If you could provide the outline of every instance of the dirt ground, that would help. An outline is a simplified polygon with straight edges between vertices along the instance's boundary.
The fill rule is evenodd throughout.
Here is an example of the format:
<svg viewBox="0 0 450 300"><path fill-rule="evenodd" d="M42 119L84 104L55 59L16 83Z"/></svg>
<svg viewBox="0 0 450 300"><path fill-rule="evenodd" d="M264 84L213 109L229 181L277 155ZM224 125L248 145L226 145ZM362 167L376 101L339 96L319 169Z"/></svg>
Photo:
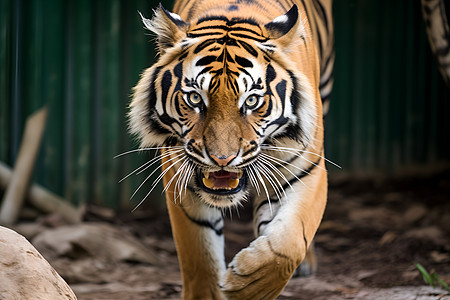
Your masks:
<svg viewBox="0 0 450 300"><path fill-rule="evenodd" d="M450 299L450 294L442 289L434 289L425 284L415 264L420 263L430 272L436 272L444 282L450 283L450 171L431 178L396 181L344 181L331 183L328 204L324 218L315 240L319 261L319 269L315 275L304 278L293 278L278 299L315 299L319 300L348 299ZM84 248L83 243L70 242L73 249L56 252L42 245L42 234L58 228L57 222L48 217L40 220L41 229L30 238L35 245L70 285L80 300L101 299L181 299L181 280L174 247L170 234L170 226L166 212L138 211L132 214L115 215L107 210L91 208L86 218L89 224L112 224L116 235L124 234L137 239L152 256L133 255L120 259L105 257L95 250ZM232 220L227 220L225 230L227 245L227 259L252 240L252 231L248 214L242 211L239 217L234 213ZM50 239L58 235L51 233ZM22 232L26 231L24 224Z"/></svg>

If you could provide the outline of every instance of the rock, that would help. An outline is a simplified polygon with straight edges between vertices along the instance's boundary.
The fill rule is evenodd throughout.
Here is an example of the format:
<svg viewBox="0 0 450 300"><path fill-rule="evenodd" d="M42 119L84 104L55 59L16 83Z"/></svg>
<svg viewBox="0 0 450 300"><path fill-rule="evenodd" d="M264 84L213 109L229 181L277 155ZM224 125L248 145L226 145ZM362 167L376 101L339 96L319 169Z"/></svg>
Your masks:
<svg viewBox="0 0 450 300"><path fill-rule="evenodd" d="M0 226L0 291L1 299L22 299L45 300L77 299L73 292L67 284L40 254L25 238L14 231Z"/></svg>
<svg viewBox="0 0 450 300"><path fill-rule="evenodd" d="M356 278L357 280L361 280L372 277L378 273L378 271L374 270L361 270L356 274Z"/></svg>
<svg viewBox="0 0 450 300"><path fill-rule="evenodd" d="M351 299L370 300L388 299L395 300L411 299L424 300L449 300L450 296L448 292L439 288L435 288L428 286L401 286L403 287L381 288L367 288L363 289Z"/></svg>
<svg viewBox="0 0 450 300"><path fill-rule="evenodd" d="M404 237L409 238L410 238L432 242L437 245L441 245L445 244L446 240L444 235L441 229L436 226L429 226L427 227L411 229L404 234Z"/></svg>
<svg viewBox="0 0 450 300"><path fill-rule="evenodd" d="M413 205L407 209L403 216L403 221L408 225L413 224L425 217L427 215L428 211L424 205L422 204L415 204Z"/></svg>
<svg viewBox="0 0 450 300"><path fill-rule="evenodd" d="M380 225L382 223L383 227L387 226L391 228L396 227L401 219L397 213L385 207L372 207L368 208L353 209L349 212L348 216L351 221L356 222L365 222Z"/></svg>
<svg viewBox="0 0 450 300"><path fill-rule="evenodd" d="M446 263L450 262L450 254L445 252L432 251L430 254L430 256L431 260L435 263Z"/></svg>
<svg viewBox="0 0 450 300"><path fill-rule="evenodd" d="M46 258L67 257L77 259L88 257L93 257L101 261L112 263L121 261L147 263L154 265L159 265L159 260L154 252L129 233L116 228L111 225L102 223L87 223L83 224L76 224L47 230L36 236L32 242Z"/></svg>
<svg viewBox="0 0 450 300"><path fill-rule="evenodd" d="M387 231L381 238L379 242L379 245L384 246L382 245L389 244L395 240L397 236L397 234L395 232L391 231Z"/></svg>

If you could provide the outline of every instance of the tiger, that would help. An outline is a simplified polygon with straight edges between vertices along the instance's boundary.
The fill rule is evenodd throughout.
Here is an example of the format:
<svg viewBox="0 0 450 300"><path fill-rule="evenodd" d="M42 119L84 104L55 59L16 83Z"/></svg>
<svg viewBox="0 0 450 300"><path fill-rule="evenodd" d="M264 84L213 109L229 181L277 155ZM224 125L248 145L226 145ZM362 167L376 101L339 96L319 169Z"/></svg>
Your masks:
<svg viewBox="0 0 450 300"><path fill-rule="evenodd" d="M134 90L128 113L130 132L138 138L142 149L160 149L161 172L150 190L162 179L182 277L183 299L274 299L280 294L300 264L314 270L316 260L311 246L325 209L327 197L327 174L325 166L323 117L333 84L334 47L331 0L178 0L170 12L160 5L150 20L141 15L144 27L154 33L159 55L157 62L144 71ZM224 216L227 209L239 209L245 202L252 203L255 240L240 250L227 266L224 256Z"/></svg>
<svg viewBox="0 0 450 300"><path fill-rule="evenodd" d="M438 67L442 77L447 87L450 87L450 29L447 18L445 3L443 0L421 0L422 12L426 27L427 35L433 54L436 58L438 63Z"/></svg>

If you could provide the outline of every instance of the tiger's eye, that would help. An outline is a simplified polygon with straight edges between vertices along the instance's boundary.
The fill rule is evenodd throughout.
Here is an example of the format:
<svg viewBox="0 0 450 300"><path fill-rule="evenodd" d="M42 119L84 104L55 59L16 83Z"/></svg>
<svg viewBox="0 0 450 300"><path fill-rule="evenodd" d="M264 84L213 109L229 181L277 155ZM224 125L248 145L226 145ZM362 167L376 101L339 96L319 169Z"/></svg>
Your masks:
<svg viewBox="0 0 450 300"><path fill-rule="evenodd" d="M246 99L246 103L245 101L247 107L251 108L255 106L258 102L258 98L255 96L250 96Z"/></svg>
<svg viewBox="0 0 450 300"><path fill-rule="evenodd" d="M193 92L189 94L189 100L192 104L196 105L194 104L199 104L201 101L202 100L200 95L198 93L194 92Z"/></svg>

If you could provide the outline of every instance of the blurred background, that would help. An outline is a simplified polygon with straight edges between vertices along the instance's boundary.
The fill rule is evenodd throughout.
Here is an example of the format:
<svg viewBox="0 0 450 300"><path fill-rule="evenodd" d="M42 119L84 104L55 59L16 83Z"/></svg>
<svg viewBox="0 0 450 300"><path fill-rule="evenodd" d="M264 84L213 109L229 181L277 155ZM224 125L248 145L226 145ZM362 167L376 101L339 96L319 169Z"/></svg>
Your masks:
<svg viewBox="0 0 450 300"><path fill-rule="evenodd" d="M47 124L37 160L33 180L62 197L75 206L86 203L102 205L112 209L130 211L146 194L145 188L131 202L129 197L147 175L133 176L119 184L119 180L148 159L148 154L132 154L114 159L119 153L138 148L137 143L127 133L126 112L133 86L137 83L140 73L154 62L156 53L152 38L142 25L138 11L149 17L160 1L138 0L66 0L0 0L0 161L14 167L20 145L26 117L45 105L48 109ZM335 15L336 47L335 82L329 114L326 118L326 153L328 158L340 165L342 169L328 165L331 180L364 178L376 180L434 175L450 168L450 95L439 73L427 39L419 1L401 0L338 1L334 5ZM161 205L163 197L159 190L150 195L149 205ZM165 7L172 8L172 1L162 1Z"/></svg>

